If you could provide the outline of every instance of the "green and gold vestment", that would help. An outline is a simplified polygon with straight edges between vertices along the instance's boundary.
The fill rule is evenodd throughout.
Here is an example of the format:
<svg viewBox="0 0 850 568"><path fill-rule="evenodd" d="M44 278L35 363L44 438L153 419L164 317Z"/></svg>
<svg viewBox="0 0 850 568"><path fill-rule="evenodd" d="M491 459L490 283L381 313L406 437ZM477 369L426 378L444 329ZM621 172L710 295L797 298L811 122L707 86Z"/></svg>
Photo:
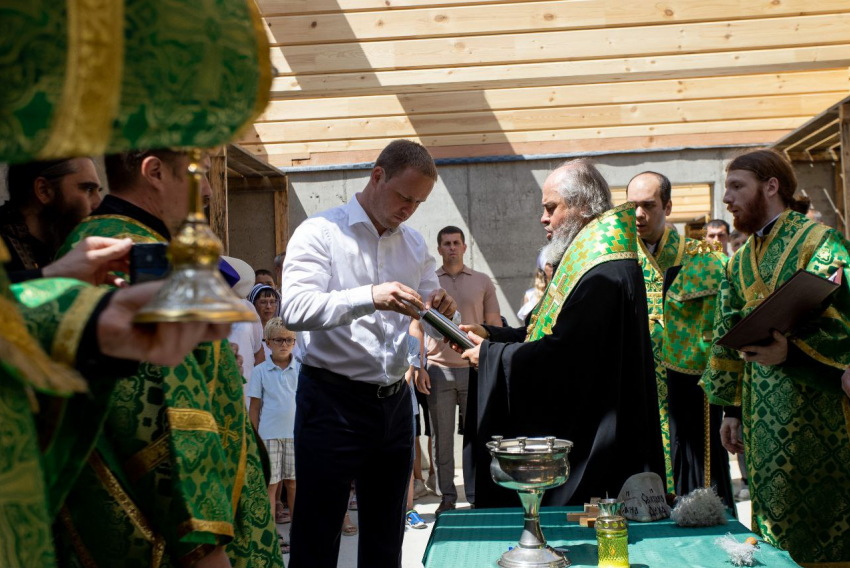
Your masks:
<svg viewBox="0 0 850 568"><path fill-rule="evenodd" d="M742 406L745 454L752 500L753 529L774 545L788 551L799 563L850 563L850 401L840 388L840 376L850 362L850 290L847 279L850 260L847 243L838 232L787 209L766 237L751 237L729 262L721 290L715 328L715 340L719 338L801 268L827 278L839 270L844 270L844 283L832 297L830 306L820 315L801 324L789 335L789 356L784 364L769 366L744 362L738 352L713 344L709 365L703 377L704 388L712 403Z"/></svg>
<svg viewBox="0 0 850 568"><path fill-rule="evenodd" d="M668 492L676 492L674 477L669 417L668 390L668 371L690 375L701 375L706 367L714 320L716 301L724 271L724 258L706 243L684 238L675 230L667 228L653 256L641 240L638 253L645 280L654 357L665 458ZM665 297L663 288L665 274L670 268L681 266Z"/></svg>
<svg viewBox="0 0 850 568"><path fill-rule="evenodd" d="M63 482L76 476L89 451L104 414L111 383L92 387L71 369L75 366L81 339L92 315L107 292L71 279L44 279L10 286L2 265L10 258L4 244L0 241L0 567L48 567L54 564L51 524L55 511L64 495ZM34 415L40 411L76 416L76 425L60 419L54 419L52 431L37 431ZM77 415L67 402L74 392L86 394L85 415ZM40 400L36 400L36 393L46 395Z"/></svg>
<svg viewBox="0 0 850 568"><path fill-rule="evenodd" d="M244 403L242 378L231 349L223 342L202 344L178 366L170 369L143 363L136 376L118 381L104 430L96 450L60 512L61 528L57 529L57 554L73 566L174 566L192 564L216 546L223 544L234 568L283 566L259 451ZM163 236L130 216L96 214L84 220L67 239L60 256L87 236L128 237L137 242L163 242Z"/></svg>
<svg viewBox="0 0 850 568"><path fill-rule="evenodd" d="M562 307L575 286L588 271L601 264L616 260L633 259L637 257L637 245L634 203L627 202L608 211L592 221L579 232L565 253L544 294L533 313L529 323L526 342L536 341L551 333Z"/></svg>

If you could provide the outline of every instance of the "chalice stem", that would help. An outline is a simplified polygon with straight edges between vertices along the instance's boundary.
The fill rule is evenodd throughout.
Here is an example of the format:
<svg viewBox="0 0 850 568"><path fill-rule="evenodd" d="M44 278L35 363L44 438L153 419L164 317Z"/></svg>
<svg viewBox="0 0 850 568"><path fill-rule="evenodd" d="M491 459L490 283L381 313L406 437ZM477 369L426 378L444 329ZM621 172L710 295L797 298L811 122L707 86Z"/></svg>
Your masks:
<svg viewBox="0 0 850 568"><path fill-rule="evenodd" d="M518 544L524 548L542 548L547 544L540 527L539 514L543 491L535 490L530 490L518 491L524 510L524 525L522 534Z"/></svg>

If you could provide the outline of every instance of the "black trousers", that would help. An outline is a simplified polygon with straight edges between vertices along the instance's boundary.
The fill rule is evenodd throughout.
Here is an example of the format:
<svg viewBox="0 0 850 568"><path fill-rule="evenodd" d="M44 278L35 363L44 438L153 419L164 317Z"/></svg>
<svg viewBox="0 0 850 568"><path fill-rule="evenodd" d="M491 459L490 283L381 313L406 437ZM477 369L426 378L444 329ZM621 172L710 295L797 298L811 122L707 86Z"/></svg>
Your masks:
<svg viewBox="0 0 850 568"><path fill-rule="evenodd" d="M704 486L705 470L705 435L704 392L698 383L700 375L688 375L668 370L668 414L674 475L677 495L686 495L695 489ZM709 469L712 486L727 506L734 511L735 507L733 497L728 452L723 448L720 438L720 428L723 417L723 406L711 405L709 414L710 420L710 456Z"/></svg>
<svg viewBox="0 0 850 568"><path fill-rule="evenodd" d="M288 568L336 568L342 528L352 479L356 482L359 524L358 567L363 568L400 568L407 492L413 464L413 417L410 391L406 385L389 398L378 398L343 384L330 383L302 374L299 379L294 433L297 492L291 534L292 551Z"/></svg>

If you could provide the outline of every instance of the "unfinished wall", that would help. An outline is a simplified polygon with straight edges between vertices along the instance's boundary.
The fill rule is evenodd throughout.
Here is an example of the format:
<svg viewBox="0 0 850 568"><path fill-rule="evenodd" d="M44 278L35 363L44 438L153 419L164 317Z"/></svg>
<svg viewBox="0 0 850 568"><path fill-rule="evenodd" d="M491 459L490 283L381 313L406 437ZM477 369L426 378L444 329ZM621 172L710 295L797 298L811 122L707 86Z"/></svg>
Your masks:
<svg viewBox="0 0 850 568"><path fill-rule="evenodd" d="M457 225L466 232L469 248L465 260L468 266L491 275L496 284L503 315L514 325L524 291L530 286L538 250L546 243L545 234L540 224L540 189L547 175L562 160L535 160L439 166L440 177L432 194L409 221L433 246L432 254L436 255L436 234L445 225ZM656 170L668 176L674 184L707 183L713 187L714 216L729 217L721 203L725 161L736 151L724 149L610 155L594 158L601 172L612 186L625 186L633 175L645 170ZM309 215L346 202L365 186L369 173L367 169L290 173L290 226L292 231ZM231 228L239 225L231 217ZM237 208L231 203L231 216Z"/></svg>

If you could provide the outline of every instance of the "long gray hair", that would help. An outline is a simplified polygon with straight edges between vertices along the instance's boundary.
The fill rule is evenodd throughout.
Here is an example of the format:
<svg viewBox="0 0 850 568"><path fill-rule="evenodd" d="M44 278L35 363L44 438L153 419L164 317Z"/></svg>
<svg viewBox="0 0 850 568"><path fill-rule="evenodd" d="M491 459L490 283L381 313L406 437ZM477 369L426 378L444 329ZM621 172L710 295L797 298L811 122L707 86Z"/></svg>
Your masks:
<svg viewBox="0 0 850 568"><path fill-rule="evenodd" d="M591 160L584 158L579 158L562 163L558 168L569 166L565 171L558 188L559 193L568 207L574 207L580 210L582 216L586 219L592 219L598 217L603 213L613 207L611 192L608 184Z"/></svg>

